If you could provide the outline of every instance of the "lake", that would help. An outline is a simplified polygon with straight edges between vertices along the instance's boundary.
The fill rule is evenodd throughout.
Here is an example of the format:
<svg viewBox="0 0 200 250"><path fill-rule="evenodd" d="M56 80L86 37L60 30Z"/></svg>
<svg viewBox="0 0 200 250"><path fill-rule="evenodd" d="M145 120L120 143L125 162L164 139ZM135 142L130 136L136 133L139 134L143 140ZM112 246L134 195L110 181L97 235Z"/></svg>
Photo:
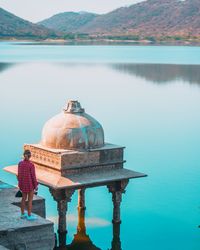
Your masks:
<svg viewBox="0 0 200 250"><path fill-rule="evenodd" d="M34 143L39 141L43 125L48 119L61 111L67 100L72 99L79 100L85 110L102 124L107 142L126 146L125 152L126 168L146 173L148 177L130 181L123 199L121 208L122 218L120 240L122 250L196 250L200 248L200 185L200 53L200 47L148 46L82 46L42 45L22 43L1 42L0 47L0 98L1 120L0 126L1 136L0 144L1 148L0 167L18 163L21 158L23 143ZM94 245L103 250L111 249L112 237L112 198L105 187L86 189L86 222L87 232ZM77 219L77 193L75 193L69 206L68 219L68 230L67 243L71 242L76 231ZM46 198L47 219L57 222L57 212L56 205L46 187L40 186L38 194ZM15 177L0 170L0 179L16 186L17 182Z"/></svg>

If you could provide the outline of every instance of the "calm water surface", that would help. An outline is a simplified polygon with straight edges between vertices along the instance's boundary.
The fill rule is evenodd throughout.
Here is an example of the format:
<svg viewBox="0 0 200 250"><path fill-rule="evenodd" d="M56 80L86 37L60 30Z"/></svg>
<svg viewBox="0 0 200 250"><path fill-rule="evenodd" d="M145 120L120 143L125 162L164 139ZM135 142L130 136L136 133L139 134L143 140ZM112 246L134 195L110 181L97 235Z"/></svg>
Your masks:
<svg viewBox="0 0 200 250"><path fill-rule="evenodd" d="M87 112L100 121L104 128L106 141L126 146L125 157L127 161L125 167L149 174L147 178L139 179L130 181L122 203L121 246L123 250L196 250L200 248L200 190L200 51L200 47L160 47L104 46L50 46L18 45L10 43L0 43L0 99L1 121L0 126L1 136L0 144L1 148L0 167L17 163L20 159L22 151L23 143L33 143L39 141L43 124L48 119L60 111L68 99L78 99ZM95 245L103 250L111 249L112 236L112 205L111 196L105 187L86 190L86 219L87 233ZM75 194L69 207L68 220L68 243L71 242L76 231L77 219L77 194ZM56 205L50 195L47 188L40 186L39 195L46 197L47 217L53 221L57 221L57 214ZM4 180L11 184L17 184L15 177L0 170L0 179Z"/></svg>

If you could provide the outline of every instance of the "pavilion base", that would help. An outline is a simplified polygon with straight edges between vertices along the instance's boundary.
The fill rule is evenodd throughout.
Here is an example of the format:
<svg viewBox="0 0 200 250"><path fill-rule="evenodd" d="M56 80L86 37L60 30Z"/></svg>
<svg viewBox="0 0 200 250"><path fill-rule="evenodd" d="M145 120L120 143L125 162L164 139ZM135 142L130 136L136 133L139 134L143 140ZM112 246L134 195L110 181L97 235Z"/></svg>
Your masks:
<svg viewBox="0 0 200 250"><path fill-rule="evenodd" d="M112 221L115 225L121 223L120 207L122 200L122 195L125 191L127 185L130 179L135 178L140 178L148 175L141 173L126 169L122 168L108 169L107 171L99 170L94 170L90 172L84 172L77 174L72 174L65 177L58 172L54 170L46 170L46 171L37 164L36 167L36 173L38 182L48 187L54 199L57 203L58 217L58 225L59 241L59 245L66 245L67 223L66 216L68 208L68 204L71 200L73 194L77 189L79 194L78 199L78 210L82 215L85 208L85 192L86 188L101 186L107 186L108 190L112 194L113 210L113 216ZM17 175L18 169L18 165L6 167L5 166L4 170L10 173ZM80 229L84 227L80 222L78 227L78 231L84 231Z"/></svg>

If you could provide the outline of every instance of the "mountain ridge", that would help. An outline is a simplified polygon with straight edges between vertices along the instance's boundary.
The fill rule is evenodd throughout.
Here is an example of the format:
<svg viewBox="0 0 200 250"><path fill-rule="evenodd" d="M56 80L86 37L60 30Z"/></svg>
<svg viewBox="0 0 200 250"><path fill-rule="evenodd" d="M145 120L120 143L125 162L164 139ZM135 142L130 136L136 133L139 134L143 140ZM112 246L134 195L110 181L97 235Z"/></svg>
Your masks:
<svg viewBox="0 0 200 250"><path fill-rule="evenodd" d="M17 16L7 11L2 8L0 8L0 37L24 37L29 38L27 37L34 38L40 38L53 37L57 36L56 31L53 31L43 26L41 26L37 24L32 23Z"/></svg>
<svg viewBox="0 0 200 250"><path fill-rule="evenodd" d="M178 43L184 41L189 44L192 42L196 42L200 43L200 0L187 0L183 1L179 0L148 0L128 6L121 7L105 14L99 14L82 11L78 12L67 12L59 13L36 24L25 20L1 8L0 9L0 38L35 39L48 40L55 39L64 41L67 40L86 40L90 41L95 40L123 41L125 40L139 42L144 41L145 44L147 40L152 43L167 41L175 41Z"/></svg>
<svg viewBox="0 0 200 250"><path fill-rule="evenodd" d="M72 32L79 29L86 24L94 19L97 15L98 14L87 12L75 12L69 11L71 12L65 12L56 14L51 17L37 23L37 24L42 25L48 28L56 30L60 32L64 32L67 33Z"/></svg>
<svg viewBox="0 0 200 250"><path fill-rule="evenodd" d="M200 35L200 0L187 0L183 1L179 0L149 0L131 5L127 7L122 7L105 14L98 15L94 16L91 20L77 27L75 25L69 32L78 33L99 34L110 35L112 34L117 35L121 34L151 36L186 35L184 36L193 35ZM47 27L52 28L51 20L53 21L52 17L45 20L49 22L47 26L42 20L40 23ZM57 29L55 24L53 29ZM59 18L59 13L56 17Z"/></svg>

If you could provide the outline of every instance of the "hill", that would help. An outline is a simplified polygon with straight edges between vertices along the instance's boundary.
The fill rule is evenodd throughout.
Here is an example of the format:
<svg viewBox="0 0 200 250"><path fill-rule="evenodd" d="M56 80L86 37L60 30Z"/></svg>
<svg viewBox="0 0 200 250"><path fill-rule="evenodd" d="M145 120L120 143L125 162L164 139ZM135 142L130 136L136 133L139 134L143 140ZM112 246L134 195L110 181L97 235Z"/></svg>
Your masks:
<svg viewBox="0 0 200 250"><path fill-rule="evenodd" d="M16 16L9 12L1 8L0 9L0 38L39 38L56 37L57 35L55 31L50 30L45 27L35 24L32 23Z"/></svg>
<svg viewBox="0 0 200 250"><path fill-rule="evenodd" d="M12 14L1 8L0 9L0 38L15 38L20 39L24 38L29 39L47 39L56 38L70 40L98 40L102 41L102 39L111 41L132 40L135 42L144 43L148 42L157 43L170 42L178 44L195 44L200 43L200 0L187 0L183 1L179 0L148 0L126 7L122 7L106 14L98 15L93 13L83 12L66 12L55 15L36 24L31 23Z"/></svg>
<svg viewBox="0 0 200 250"><path fill-rule="evenodd" d="M53 16L38 23L40 25L42 25L48 28L56 30L62 32L66 33L75 32L77 31L93 20L93 19L99 15L91 13L85 12L65 12Z"/></svg>
<svg viewBox="0 0 200 250"><path fill-rule="evenodd" d="M82 28L82 31L92 33L96 33L135 34L140 34L148 36L185 35L195 35L200 34L200 0L187 0L183 1L169 0L150 0L127 7L118 9L105 15L100 16Z"/></svg>
<svg viewBox="0 0 200 250"><path fill-rule="evenodd" d="M149 0L126 7L123 7L103 15L87 14L90 16L82 16L77 13L67 13L59 14L39 23L49 28L53 28L60 31L78 33L84 33L102 35L123 35L127 36L134 35L138 35L143 37L148 36L154 36L158 37L165 36L200 36L200 0L187 0L183 1L179 0Z"/></svg>

